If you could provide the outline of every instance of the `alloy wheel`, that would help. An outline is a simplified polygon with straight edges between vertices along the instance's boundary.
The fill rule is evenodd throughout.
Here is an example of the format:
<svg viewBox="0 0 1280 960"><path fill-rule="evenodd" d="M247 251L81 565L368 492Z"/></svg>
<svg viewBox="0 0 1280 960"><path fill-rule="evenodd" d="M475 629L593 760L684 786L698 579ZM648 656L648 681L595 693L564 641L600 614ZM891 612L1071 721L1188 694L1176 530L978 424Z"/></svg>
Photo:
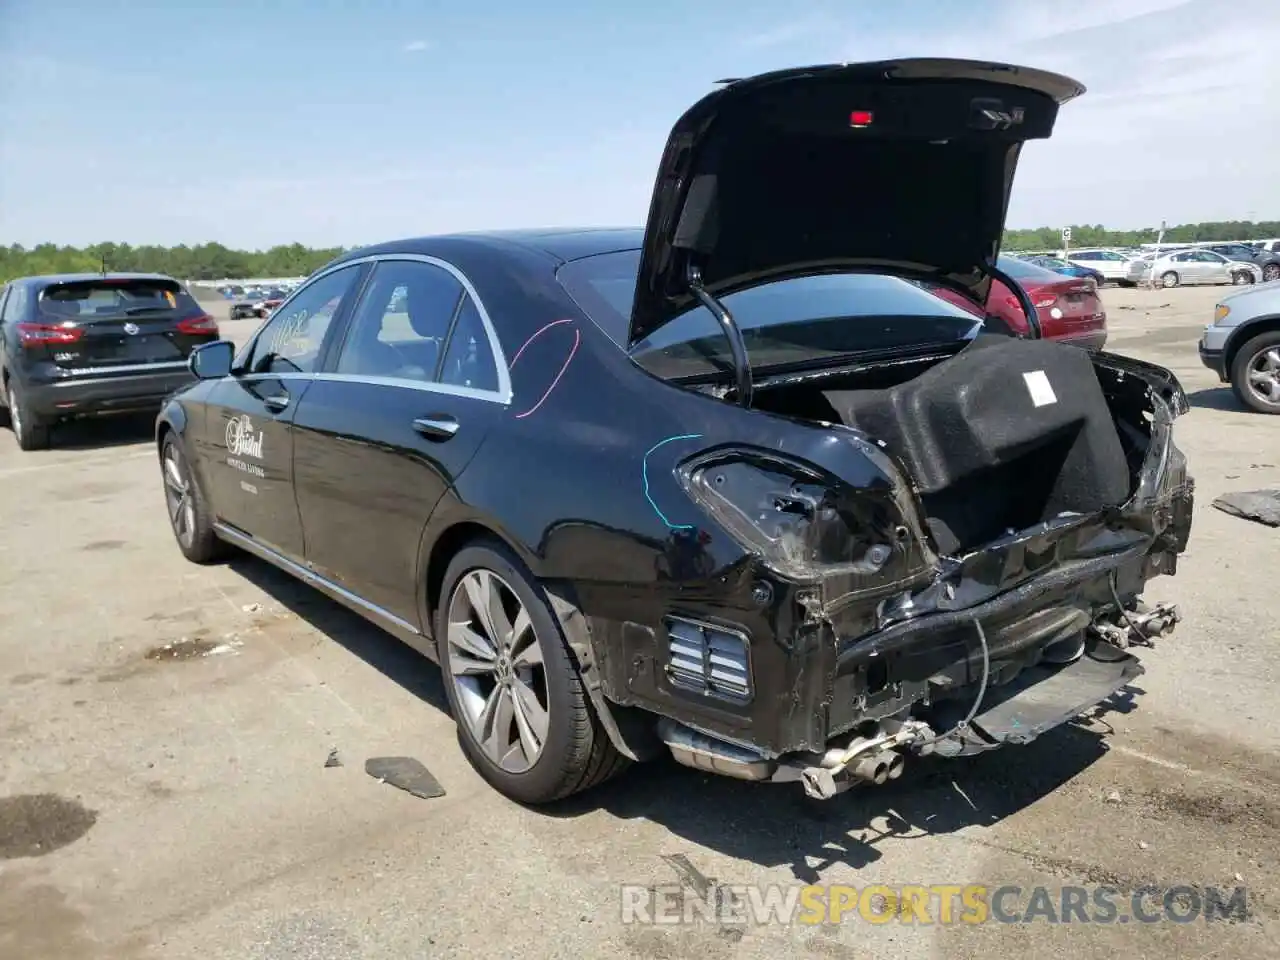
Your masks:
<svg viewBox="0 0 1280 960"><path fill-rule="evenodd" d="M166 501L173 531L183 547L191 547L195 533L195 507L190 480L181 454L171 442L165 450L162 460L162 464Z"/></svg>
<svg viewBox="0 0 1280 960"><path fill-rule="evenodd" d="M453 591L448 610L446 667L463 723L489 760L506 772L517 774L527 772L537 762L547 738L550 724L549 696L541 649L527 610L509 584L491 570L480 568L466 572Z"/></svg>
<svg viewBox="0 0 1280 960"><path fill-rule="evenodd" d="M1280 277L1280 264L1268 264L1263 269L1263 281L1271 281Z"/></svg>
<svg viewBox="0 0 1280 960"><path fill-rule="evenodd" d="M14 389L11 384L7 393L7 403L11 428L15 436L21 435L22 430L22 425L21 414Z"/></svg>
<svg viewBox="0 0 1280 960"><path fill-rule="evenodd" d="M1251 392L1264 403L1273 406L1280 406L1280 346L1271 346L1262 350L1252 358L1247 368L1247 384Z"/></svg>

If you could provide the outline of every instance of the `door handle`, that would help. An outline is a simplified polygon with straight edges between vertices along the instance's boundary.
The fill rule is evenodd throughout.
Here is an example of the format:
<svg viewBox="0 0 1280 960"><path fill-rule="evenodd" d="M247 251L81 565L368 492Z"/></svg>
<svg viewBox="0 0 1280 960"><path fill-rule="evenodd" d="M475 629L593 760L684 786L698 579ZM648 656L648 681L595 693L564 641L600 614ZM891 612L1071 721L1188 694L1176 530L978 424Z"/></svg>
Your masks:
<svg viewBox="0 0 1280 960"><path fill-rule="evenodd" d="M264 405L270 410L274 412L279 412L287 408L290 402L290 398L288 394L284 393L280 393L263 398Z"/></svg>
<svg viewBox="0 0 1280 960"><path fill-rule="evenodd" d="M433 415L413 420L413 427L415 431L430 439L443 440L448 439L455 435L459 429L460 424L454 417L447 415Z"/></svg>

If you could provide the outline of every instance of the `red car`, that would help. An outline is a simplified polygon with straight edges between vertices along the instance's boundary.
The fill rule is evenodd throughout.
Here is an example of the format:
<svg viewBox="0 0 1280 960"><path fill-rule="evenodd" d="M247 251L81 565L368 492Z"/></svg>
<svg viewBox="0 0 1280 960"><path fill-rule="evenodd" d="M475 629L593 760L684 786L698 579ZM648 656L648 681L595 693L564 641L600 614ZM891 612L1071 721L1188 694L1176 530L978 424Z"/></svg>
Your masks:
<svg viewBox="0 0 1280 960"><path fill-rule="evenodd" d="M1026 291L1035 307L1043 338L1073 343L1090 350L1102 350L1107 340L1106 314L1093 279L1065 276L1012 257L1000 256L996 265ZM1003 319L1015 332L1029 333L1029 324L1015 295L1003 282L993 280L986 306L989 313ZM961 294L941 287L930 287L932 293L981 317L982 309Z"/></svg>

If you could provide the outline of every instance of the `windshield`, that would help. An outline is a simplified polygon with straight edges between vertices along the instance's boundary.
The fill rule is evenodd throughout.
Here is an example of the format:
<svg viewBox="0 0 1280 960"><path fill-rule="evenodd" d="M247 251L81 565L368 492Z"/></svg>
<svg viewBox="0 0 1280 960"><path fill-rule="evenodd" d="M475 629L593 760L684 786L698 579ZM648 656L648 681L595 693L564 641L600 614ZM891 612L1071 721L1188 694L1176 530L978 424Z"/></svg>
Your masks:
<svg viewBox="0 0 1280 960"><path fill-rule="evenodd" d="M911 282L894 277L868 274L834 274L777 281L725 296L723 302L742 329L753 370L809 362L866 351L901 349L956 341L973 335L980 325L973 315L943 300ZM682 378L732 370L732 356L727 339L712 314L701 306L670 321L632 349L633 357L650 371L665 378ZM626 349L640 252L629 250L589 257L567 263L559 270L558 278L578 304L615 343Z"/></svg>
<svg viewBox="0 0 1280 960"><path fill-rule="evenodd" d="M170 311L193 308L194 302L189 295L176 281L161 279L125 279L104 278L91 280L54 283L45 288L40 297L39 306L40 312L66 318L116 316L155 311Z"/></svg>

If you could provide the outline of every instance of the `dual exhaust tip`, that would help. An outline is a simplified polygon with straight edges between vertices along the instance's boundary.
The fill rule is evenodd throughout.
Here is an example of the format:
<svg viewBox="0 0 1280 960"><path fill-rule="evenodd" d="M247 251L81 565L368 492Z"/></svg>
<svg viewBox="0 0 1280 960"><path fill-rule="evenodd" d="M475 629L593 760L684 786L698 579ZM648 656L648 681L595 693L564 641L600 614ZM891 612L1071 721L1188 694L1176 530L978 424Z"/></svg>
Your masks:
<svg viewBox="0 0 1280 960"><path fill-rule="evenodd" d="M882 785L888 781L898 779L903 773L905 766L905 758L902 753L892 750L883 750L858 759L850 768L850 772L854 778L871 784Z"/></svg>

